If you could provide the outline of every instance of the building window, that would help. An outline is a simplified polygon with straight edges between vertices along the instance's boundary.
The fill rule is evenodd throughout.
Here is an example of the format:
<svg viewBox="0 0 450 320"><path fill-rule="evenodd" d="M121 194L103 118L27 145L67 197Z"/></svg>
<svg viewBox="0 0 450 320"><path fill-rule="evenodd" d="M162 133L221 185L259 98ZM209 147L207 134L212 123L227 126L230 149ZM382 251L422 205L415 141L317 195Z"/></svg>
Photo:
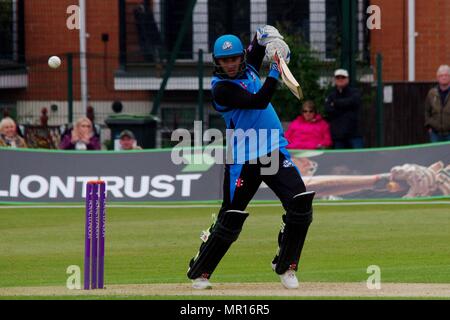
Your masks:
<svg viewBox="0 0 450 320"><path fill-rule="evenodd" d="M13 60L13 23L14 19L13 12L13 1L0 1L0 44L1 42L0 51L0 58L3 60Z"/></svg>
<svg viewBox="0 0 450 320"><path fill-rule="evenodd" d="M208 34L209 46L212 50L215 40L220 36L224 34L233 34L238 36L244 44L249 43L250 37L250 0L230 0L226 1L220 0L208 0Z"/></svg>
<svg viewBox="0 0 450 320"><path fill-rule="evenodd" d="M139 61L139 59L149 62L158 62L162 59L163 49L162 39L159 27L156 22L153 1L146 0L141 3L126 3L126 19L127 23L126 32L127 36L126 39L127 43L126 45L132 56L128 58L133 62Z"/></svg>
<svg viewBox="0 0 450 320"><path fill-rule="evenodd" d="M158 62L168 58L173 50L176 42L177 36L179 35L187 8L191 0L142 0L138 1L134 0L119 0L120 16L120 62L123 68L127 63ZM189 23L177 59L192 59L193 44L193 25L191 20Z"/></svg>
<svg viewBox="0 0 450 320"><path fill-rule="evenodd" d="M6 64L23 62L24 58L23 49L23 0L0 0L0 63Z"/></svg>
<svg viewBox="0 0 450 320"><path fill-rule="evenodd" d="M341 53L343 25L342 4L342 0L310 0L310 44L317 53L318 57L324 60L334 60L340 57ZM357 59L361 61L367 62L369 56L369 32L365 24L367 17L365 11L370 2L369 0L357 0L356 3L357 24L356 29L356 49L358 52Z"/></svg>
<svg viewBox="0 0 450 320"><path fill-rule="evenodd" d="M166 0L161 2L162 8L162 18L163 22L162 26L163 30L162 31L164 43L167 53L170 53L173 49L175 45L177 37L180 32L187 9L191 0ZM178 59L192 59L193 48L192 43L193 36L192 19L190 19L180 50L178 57Z"/></svg>
<svg viewBox="0 0 450 320"><path fill-rule="evenodd" d="M342 6L340 1L332 0L326 0L326 11L325 15L326 19L325 26L325 40L326 38L325 47L325 55L327 59L332 59L340 56L340 51L340 36L342 32Z"/></svg>
<svg viewBox="0 0 450 320"><path fill-rule="evenodd" d="M282 32L293 35L301 35L304 41L309 42L310 12L309 0L267 0L267 23L270 25L281 28Z"/></svg>

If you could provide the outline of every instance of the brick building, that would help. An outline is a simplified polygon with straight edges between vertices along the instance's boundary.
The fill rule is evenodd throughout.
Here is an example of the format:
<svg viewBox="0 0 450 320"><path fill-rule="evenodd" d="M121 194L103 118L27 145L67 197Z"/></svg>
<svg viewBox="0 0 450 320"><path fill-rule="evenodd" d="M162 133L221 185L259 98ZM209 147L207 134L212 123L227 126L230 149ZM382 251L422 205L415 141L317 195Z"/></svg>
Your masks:
<svg viewBox="0 0 450 320"><path fill-rule="evenodd" d="M60 108L50 116L50 124L59 123L67 118L68 76L67 53L73 53L73 77L74 111L75 115L81 115L80 96L79 53L80 49L79 31L68 29L66 23L72 14L67 13L69 7L74 4L74 0L55 0L43 1L37 0L21 1L12 1L14 13L18 16L23 12L23 33L18 33L19 41L23 41L23 52L20 47L11 56L17 58L7 59L3 58L1 63L3 83L6 88L0 89L0 101L6 103L15 101L18 118L28 123L28 116L36 115L42 107L55 104ZM100 0L98 1L87 1L86 15L87 31L87 61L89 96L90 104L94 106L99 110L107 108L109 113L112 100L126 100L131 102L130 111L135 113L148 112L149 101L152 95L148 92L136 91L132 92L115 90L113 73L119 69L119 7L115 1ZM59 55L63 61L61 68L54 70L47 67L47 58L53 55ZM103 41L105 36L109 38L107 42ZM102 116L108 113L99 111Z"/></svg>
<svg viewBox="0 0 450 320"><path fill-rule="evenodd" d="M111 112L111 104L117 100L123 103L125 113L145 114L152 110L153 100L159 89L165 67L159 61L169 56L181 27L181 22L190 0L86 0L87 65L89 104L94 107L97 121L101 123ZM238 33L245 42L249 41L258 25L282 23L287 29L300 34L317 51L320 58L332 66L324 74L331 74L332 69L339 64L339 37L342 20L339 0L241 0L237 1L197 0L173 75L169 80L159 113L163 130L169 131L180 125L189 126L195 118L199 118L198 97L198 71L199 49L203 50L205 63L204 78L205 100L204 117L208 124L221 122L209 107L209 80L211 68L210 49L215 38L224 32ZM1 2L0 31L0 109L10 108L22 123L38 123L40 109L54 105L49 116L49 124L67 123L69 90L68 53L73 53L73 73L72 78L74 119L84 113L81 102L79 49L79 30L69 30L66 24L71 15L67 8L79 2L72 0L9 0ZM383 74L385 81L408 81L408 0L355 0L357 5L357 47L363 64L367 65L366 72L373 73L375 53L381 53L384 59ZM433 81L438 64L450 63L450 46L449 21L443 12L450 12L450 0L415 0L415 27L417 34L415 46L415 81ZM368 31L364 26L367 18L366 9L371 3L381 7L381 30ZM47 58L53 54L63 58L63 65L55 71L47 67ZM373 79L369 73L368 82ZM359 74L361 81L365 75Z"/></svg>
<svg viewBox="0 0 450 320"><path fill-rule="evenodd" d="M415 41L415 80L419 82L430 81L435 81L437 67L442 64L450 64L450 32L449 34L450 22L446 13L450 12L450 1L444 0L415 0L415 30L416 34ZM371 50L372 54L379 52L383 54L384 62L383 71L385 81L408 81L408 56L409 52L408 41L408 4L409 0L371 0L371 4L377 5L381 8L382 20L382 29L371 31Z"/></svg>

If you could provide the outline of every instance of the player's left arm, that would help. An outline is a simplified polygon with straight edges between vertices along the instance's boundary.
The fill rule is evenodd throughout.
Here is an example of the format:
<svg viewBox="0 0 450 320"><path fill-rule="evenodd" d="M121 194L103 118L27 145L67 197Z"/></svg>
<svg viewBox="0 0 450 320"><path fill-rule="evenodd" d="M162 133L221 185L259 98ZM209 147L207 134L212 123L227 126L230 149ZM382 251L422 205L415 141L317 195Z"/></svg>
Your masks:
<svg viewBox="0 0 450 320"><path fill-rule="evenodd" d="M215 101L221 105L233 109L265 109L268 105L277 87L279 74L279 73L275 66L274 69L271 69L264 84L258 92L252 93L244 89L235 83L229 82L221 82L212 88L212 94Z"/></svg>
<svg viewBox="0 0 450 320"><path fill-rule="evenodd" d="M252 41L248 47L247 50L247 64L251 65L257 72L259 72L261 68L265 54L265 47L259 44L257 40L257 36L255 35Z"/></svg>

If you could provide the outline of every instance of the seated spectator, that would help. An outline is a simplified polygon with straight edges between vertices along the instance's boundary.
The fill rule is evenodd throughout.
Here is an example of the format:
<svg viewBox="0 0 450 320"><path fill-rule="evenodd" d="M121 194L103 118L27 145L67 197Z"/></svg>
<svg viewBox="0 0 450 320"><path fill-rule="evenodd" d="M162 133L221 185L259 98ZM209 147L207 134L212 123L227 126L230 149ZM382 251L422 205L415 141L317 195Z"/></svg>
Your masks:
<svg viewBox="0 0 450 320"><path fill-rule="evenodd" d="M91 122L93 126L93 131L95 136L100 140L101 127L100 124L96 124L95 121L95 114L94 109L92 106L88 106L86 112L86 116ZM69 124L64 124L60 126L60 128L61 136L65 136L71 132L73 128L73 124L71 123L67 123Z"/></svg>
<svg viewBox="0 0 450 320"><path fill-rule="evenodd" d="M137 145L137 142L133 133L129 130L126 130L122 131L119 137L120 141L119 139L120 146L119 150L142 150L142 148L141 147Z"/></svg>
<svg viewBox="0 0 450 320"><path fill-rule="evenodd" d="M285 134L289 144L286 148L295 149L320 149L330 147L332 144L329 127L328 123L318 113L313 101L307 101L303 104L302 111L302 115L298 116L289 126Z"/></svg>
<svg viewBox="0 0 450 320"><path fill-rule="evenodd" d="M94 134L92 123L87 117L82 117L77 120L73 128L66 134L62 137L60 145L60 149L69 150L101 150L100 142L98 136Z"/></svg>
<svg viewBox="0 0 450 320"><path fill-rule="evenodd" d="M4 117L0 122L0 147L23 148L27 148L27 145L24 139L19 135L17 130L17 126L14 120L9 117Z"/></svg>
<svg viewBox="0 0 450 320"><path fill-rule="evenodd" d="M430 90L425 101L425 126L428 130L430 138L430 142L437 142L450 141L450 67L447 65L441 65L437 71L437 79L438 85Z"/></svg>

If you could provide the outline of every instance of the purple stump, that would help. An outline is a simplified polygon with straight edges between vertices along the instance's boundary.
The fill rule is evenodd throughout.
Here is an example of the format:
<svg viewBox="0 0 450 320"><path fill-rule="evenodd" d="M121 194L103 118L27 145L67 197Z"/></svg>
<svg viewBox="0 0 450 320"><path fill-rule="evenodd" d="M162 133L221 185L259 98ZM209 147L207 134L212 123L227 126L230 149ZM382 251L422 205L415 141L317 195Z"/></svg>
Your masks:
<svg viewBox="0 0 450 320"><path fill-rule="evenodd" d="M92 239L93 237L92 246L92 280L91 284L92 289L97 289L98 263L98 255L99 233L99 225L98 198L99 184L96 182L93 186L93 214L93 234Z"/></svg>
<svg viewBox="0 0 450 320"><path fill-rule="evenodd" d="M93 225L92 216L93 210L92 201L93 185L89 183L86 186L86 213L85 236L85 250L84 273L84 289L89 291L90 285L90 257L91 251L92 229Z"/></svg>
<svg viewBox="0 0 450 320"><path fill-rule="evenodd" d="M98 288L103 289L104 287L104 249L105 245L106 223L105 207L106 201L106 196L105 192L106 190L104 182L100 183L99 200L99 227L100 231L99 250L99 258L98 267L99 271L98 276Z"/></svg>

